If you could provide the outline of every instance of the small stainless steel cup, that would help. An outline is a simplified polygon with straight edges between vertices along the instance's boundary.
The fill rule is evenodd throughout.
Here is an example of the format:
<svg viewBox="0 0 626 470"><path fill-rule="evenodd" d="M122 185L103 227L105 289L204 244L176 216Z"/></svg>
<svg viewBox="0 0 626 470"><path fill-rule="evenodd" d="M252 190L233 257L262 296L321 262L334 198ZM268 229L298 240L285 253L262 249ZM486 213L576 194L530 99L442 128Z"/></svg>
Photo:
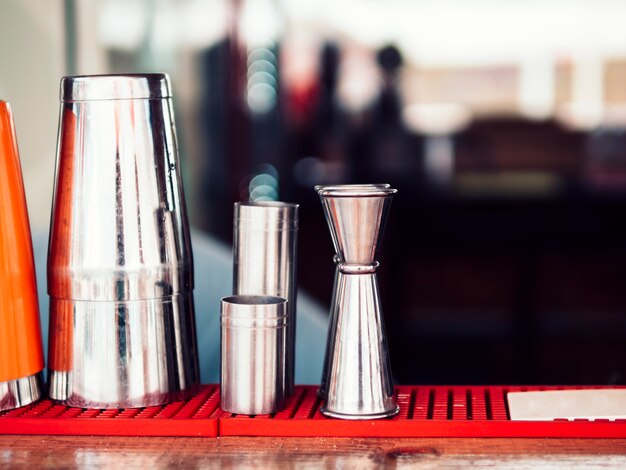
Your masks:
<svg viewBox="0 0 626 470"><path fill-rule="evenodd" d="M50 296L49 361L49 397L67 405L91 408L121 408L157 405L188 396L194 391L199 379L193 300L193 271L191 245L175 135L173 109L168 76L161 74L141 75L78 76L62 78L59 138L48 260L48 292Z"/></svg>
<svg viewBox="0 0 626 470"><path fill-rule="evenodd" d="M249 295L278 296L287 299L287 340L284 378L286 395L292 395L294 388L296 316L296 261L298 218L298 205L293 203L269 202L239 202L234 204L234 235L233 242L234 270L233 291L234 295Z"/></svg>
<svg viewBox="0 0 626 470"><path fill-rule="evenodd" d="M288 302L282 297L237 295L223 298L221 304L221 408L230 413L254 415L274 413L283 409L285 400L284 372Z"/></svg>

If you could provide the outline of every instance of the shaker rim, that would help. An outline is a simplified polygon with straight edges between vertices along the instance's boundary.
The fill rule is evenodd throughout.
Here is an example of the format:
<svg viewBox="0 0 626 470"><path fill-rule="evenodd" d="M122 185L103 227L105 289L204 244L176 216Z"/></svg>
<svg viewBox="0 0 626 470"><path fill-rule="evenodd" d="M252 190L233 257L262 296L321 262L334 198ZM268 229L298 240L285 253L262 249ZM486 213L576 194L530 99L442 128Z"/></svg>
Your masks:
<svg viewBox="0 0 626 470"><path fill-rule="evenodd" d="M291 227L295 228L298 224L298 216L299 204L295 203L279 201L241 201L234 204L234 221L235 225L240 222L262 223L272 227L278 224L286 228Z"/></svg>
<svg viewBox="0 0 626 470"><path fill-rule="evenodd" d="M299 207L299 204L295 203L280 201L242 201L234 203L239 206L250 207L262 207L266 208L287 209L295 209Z"/></svg>
<svg viewBox="0 0 626 470"><path fill-rule="evenodd" d="M244 306L268 306L285 304L287 303L287 299L277 296L254 295L236 294L221 298L221 301L230 304Z"/></svg>
<svg viewBox="0 0 626 470"><path fill-rule="evenodd" d="M143 99L164 99L172 96L169 78L167 74L161 73L150 73L146 74L119 74L85 75L66 76L61 79L60 86L60 101L65 102Z"/></svg>
<svg viewBox="0 0 626 470"><path fill-rule="evenodd" d="M288 301L284 298L275 296L249 295L232 295L221 299L220 317L223 323L235 322L242 326L246 325L253 326L254 322L262 321L266 321L265 326L279 326L276 321L287 322L287 305Z"/></svg>

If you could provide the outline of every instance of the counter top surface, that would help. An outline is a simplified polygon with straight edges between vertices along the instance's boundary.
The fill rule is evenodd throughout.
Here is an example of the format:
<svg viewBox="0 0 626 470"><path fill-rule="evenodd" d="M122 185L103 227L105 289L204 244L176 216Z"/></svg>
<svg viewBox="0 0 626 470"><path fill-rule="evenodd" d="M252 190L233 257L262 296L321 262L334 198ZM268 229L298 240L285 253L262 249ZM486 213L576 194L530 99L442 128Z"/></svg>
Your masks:
<svg viewBox="0 0 626 470"><path fill-rule="evenodd" d="M626 439L541 439L405 438L401 439L377 438L283 438L240 437L204 438L30 436L0 435L0 467L7 468L146 468L156 469L172 467L181 468L332 468L464 468L470 465L480 468L526 468L531 467L550 468L626 468Z"/></svg>

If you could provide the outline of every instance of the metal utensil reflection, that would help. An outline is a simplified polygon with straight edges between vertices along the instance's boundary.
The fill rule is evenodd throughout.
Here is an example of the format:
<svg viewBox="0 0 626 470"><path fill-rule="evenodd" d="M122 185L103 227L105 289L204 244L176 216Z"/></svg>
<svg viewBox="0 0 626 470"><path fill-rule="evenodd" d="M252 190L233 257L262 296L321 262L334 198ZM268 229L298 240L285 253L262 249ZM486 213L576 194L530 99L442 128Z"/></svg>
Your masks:
<svg viewBox="0 0 626 470"><path fill-rule="evenodd" d="M170 86L166 74L79 76L62 78L59 140L48 261L48 292L50 296L49 366L49 390L51 398L72 406L96 408L118 408L152 406L185 397L194 390L199 378L193 303L193 266L186 210L178 160Z"/></svg>

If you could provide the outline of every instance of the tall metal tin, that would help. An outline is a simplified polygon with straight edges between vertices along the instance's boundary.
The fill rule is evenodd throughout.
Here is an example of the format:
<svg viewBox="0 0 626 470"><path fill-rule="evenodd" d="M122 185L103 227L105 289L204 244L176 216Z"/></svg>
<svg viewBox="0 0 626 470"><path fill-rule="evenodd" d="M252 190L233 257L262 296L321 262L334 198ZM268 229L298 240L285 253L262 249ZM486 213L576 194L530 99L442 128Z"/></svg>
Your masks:
<svg viewBox="0 0 626 470"><path fill-rule="evenodd" d="M234 295L250 295L277 296L287 299L287 318L285 374L285 392L290 396L294 389L296 316L296 261L298 218L298 204L282 202L239 202L234 204L234 235L233 242L234 268L233 291Z"/></svg>
<svg viewBox="0 0 626 470"><path fill-rule="evenodd" d="M193 269L189 230L176 142L172 101L168 76L161 74L141 75L76 76L62 78L59 136L48 260L48 291L50 298L49 363L49 390L51 398L72 406L96 408L118 408L152 406L184 397L194 390L199 378L193 299Z"/></svg>

